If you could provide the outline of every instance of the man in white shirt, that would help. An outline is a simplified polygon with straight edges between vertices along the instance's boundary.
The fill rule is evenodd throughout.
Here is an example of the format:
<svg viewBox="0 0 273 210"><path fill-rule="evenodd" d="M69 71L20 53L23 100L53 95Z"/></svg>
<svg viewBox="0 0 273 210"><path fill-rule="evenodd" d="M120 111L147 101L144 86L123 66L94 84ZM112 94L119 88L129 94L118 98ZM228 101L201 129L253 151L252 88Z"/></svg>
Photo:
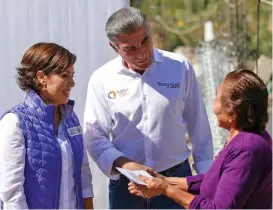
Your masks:
<svg viewBox="0 0 273 210"><path fill-rule="evenodd" d="M109 62L94 72L89 82L84 119L84 133L86 149L102 171L110 178L109 193L110 208L182 208L177 204L163 195L150 199L145 199L132 195L128 191L128 180L116 171L116 167L132 170L138 170L150 167L166 176L184 177L192 174L187 160L191 152L186 144L185 135L187 131L191 140L195 171L199 173L205 173L213 160L212 138L206 112L193 68L185 57L153 48L149 27L144 14L138 9L130 7L121 9L112 14L106 25L106 31L111 46L120 56Z"/></svg>

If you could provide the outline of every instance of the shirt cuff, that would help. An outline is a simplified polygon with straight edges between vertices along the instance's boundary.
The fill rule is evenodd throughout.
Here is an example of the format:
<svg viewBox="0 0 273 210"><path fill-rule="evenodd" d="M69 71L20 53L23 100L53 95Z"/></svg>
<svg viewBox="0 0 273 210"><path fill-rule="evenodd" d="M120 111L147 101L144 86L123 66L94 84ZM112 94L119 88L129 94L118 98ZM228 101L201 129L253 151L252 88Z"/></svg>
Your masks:
<svg viewBox="0 0 273 210"><path fill-rule="evenodd" d="M187 176L186 179L188 184L198 182L202 182L203 178L204 178L204 174L198 174L200 175L191 176Z"/></svg>
<svg viewBox="0 0 273 210"><path fill-rule="evenodd" d="M191 176L186 177L186 179L188 186L188 192L189 192L196 195L197 194L199 194L202 181L203 181L204 176L203 174L199 174L201 175Z"/></svg>
<svg viewBox="0 0 273 210"><path fill-rule="evenodd" d="M200 209L200 204L203 199L200 195L196 195L192 201L190 202L189 209Z"/></svg>
<svg viewBox="0 0 273 210"><path fill-rule="evenodd" d="M87 198L92 197L93 198L94 197L93 188L92 187L90 188L83 188L82 191L83 198Z"/></svg>
<svg viewBox="0 0 273 210"><path fill-rule="evenodd" d="M28 207L25 201L24 203L23 201L21 202L7 203L3 203L3 209L28 209Z"/></svg>
<svg viewBox="0 0 273 210"><path fill-rule="evenodd" d="M109 149L103 153L97 160L94 160L98 165L102 172L111 179L116 180L120 179L119 178L119 174L114 172L112 169L113 169L113 164L116 159L120 157L126 157L124 154L115 149Z"/></svg>
<svg viewBox="0 0 273 210"><path fill-rule="evenodd" d="M208 170L212 164L213 162L213 160L208 160L204 161L200 161L193 164L193 166L195 170L197 173L198 174L205 174Z"/></svg>

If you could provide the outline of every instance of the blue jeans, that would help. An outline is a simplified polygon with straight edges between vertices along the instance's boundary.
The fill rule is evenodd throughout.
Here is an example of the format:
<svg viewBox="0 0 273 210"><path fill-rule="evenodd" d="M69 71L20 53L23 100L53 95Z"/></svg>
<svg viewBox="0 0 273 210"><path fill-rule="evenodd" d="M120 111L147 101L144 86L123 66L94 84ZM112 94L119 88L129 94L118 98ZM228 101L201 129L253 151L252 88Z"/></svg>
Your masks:
<svg viewBox="0 0 273 210"><path fill-rule="evenodd" d="M150 199L146 199L131 194L128 190L128 186L129 180L125 176L121 175L119 180L110 180L109 187L109 201L110 209L182 209L184 208L171 199L163 195L157 196ZM188 160L186 160L174 169L166 170L161 174L168 177L183 177L192 175L190 166Z"/></svg>

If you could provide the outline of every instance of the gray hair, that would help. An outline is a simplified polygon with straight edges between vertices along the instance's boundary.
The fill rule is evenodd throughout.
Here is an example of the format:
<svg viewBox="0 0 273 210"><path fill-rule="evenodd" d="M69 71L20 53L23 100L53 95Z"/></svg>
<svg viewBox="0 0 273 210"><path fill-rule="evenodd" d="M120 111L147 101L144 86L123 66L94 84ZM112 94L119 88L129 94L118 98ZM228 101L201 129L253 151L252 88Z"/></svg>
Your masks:
<svg viewBox="0 0 273 210"><path fill-rule="evenodd" d="M111 15L107 21L105 29L108 38L111 42L115 43L116 39L117 36L121 34L129 34L133 33L139 28L143 26L147 22L145 14L140 10L136 8L130 7L126 7L128 8L123 8L115 12Z"/></svg>

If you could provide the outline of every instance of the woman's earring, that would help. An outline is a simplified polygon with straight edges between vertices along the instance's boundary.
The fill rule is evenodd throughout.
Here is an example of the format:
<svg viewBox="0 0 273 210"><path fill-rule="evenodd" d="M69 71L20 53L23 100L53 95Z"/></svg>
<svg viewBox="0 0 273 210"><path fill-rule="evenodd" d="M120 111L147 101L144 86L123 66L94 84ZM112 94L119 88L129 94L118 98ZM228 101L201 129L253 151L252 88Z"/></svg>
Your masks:
<svg viewBox="0 0 273 210"><path fill-rule="evenodd" d="M47 86L45 81L43 81L42 84L42 90L47 90Z"/></svg>

